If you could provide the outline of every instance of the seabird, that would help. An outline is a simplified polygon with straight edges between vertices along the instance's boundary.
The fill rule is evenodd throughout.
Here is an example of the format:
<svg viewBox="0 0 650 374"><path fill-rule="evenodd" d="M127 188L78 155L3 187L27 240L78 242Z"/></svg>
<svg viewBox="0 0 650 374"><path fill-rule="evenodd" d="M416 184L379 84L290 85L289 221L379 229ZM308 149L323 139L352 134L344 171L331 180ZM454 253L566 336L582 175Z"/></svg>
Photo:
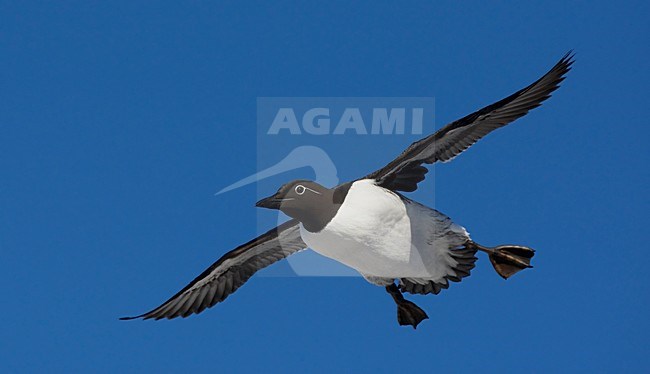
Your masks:
<svg viewBox="0 0 650 374"><path fill-rule="evenodd" d="M540 105L558 88L573 63L573 53L569 52L547 73L535 82L511 95L447 125L435 133L412 144L395 159L382 168L359 179L329 188L308 180L297 180L285 184L274 194L257 202L257 207L279 210L290 216L290 220L227 253L176 294L157 308L140 315L121 319L170 319L197 314L224 300L248 280L255 272L304 249L309 248L356 270L370 283L384 287L397 305L397 318L400 325L409 325L414 328L428 316L420 307L404 298L403 294L435 294L468 276L475 265L477 251L486 253L496 272L505 279L530 266L534 249L519 245L483 246L472 240L466 230L442 213L412 200L402 194L416 190L428 171L423 165L450 161L487 134L514 121Z"/></svg>

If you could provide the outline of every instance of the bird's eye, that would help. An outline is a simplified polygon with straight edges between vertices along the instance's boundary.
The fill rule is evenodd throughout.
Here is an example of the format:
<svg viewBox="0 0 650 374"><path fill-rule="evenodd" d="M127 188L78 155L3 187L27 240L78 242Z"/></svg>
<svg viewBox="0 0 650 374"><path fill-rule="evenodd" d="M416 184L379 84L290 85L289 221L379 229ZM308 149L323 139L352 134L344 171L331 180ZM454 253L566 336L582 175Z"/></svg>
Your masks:
<svg viewBox="0 0 650 374"><path fill-rule="evenodd" d="M295 188L295 190L296 194L301 195L303 195L305 193L306 189L303 185L297 185Z"/></svg>

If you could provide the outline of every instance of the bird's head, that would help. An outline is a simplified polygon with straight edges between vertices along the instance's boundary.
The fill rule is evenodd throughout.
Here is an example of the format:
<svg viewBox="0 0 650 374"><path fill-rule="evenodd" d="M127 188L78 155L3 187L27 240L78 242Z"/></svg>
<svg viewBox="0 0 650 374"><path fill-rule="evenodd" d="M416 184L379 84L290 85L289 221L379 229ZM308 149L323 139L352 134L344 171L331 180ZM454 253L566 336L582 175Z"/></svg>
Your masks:
<svg viewBox="0 0 650 374"><path fill-rule="evenodd" d="M295 180L284 185L273 195L256 202L257 207L280 210L287 215L300 221L307 230L313 232L320 231L335 216L346 197L349 190L352 185L352 182L342 184L332 189L323 186L315 182L306 180Z"/></svg>
<svg viewBox="0 0 650 374"><path fill-rule="evenodd" d="M304 180L296 180L285 184L273 195L256 202L256 206L271 209L276 209L281 211L291 217L302 221L304 219L327 206L332 204L332 195L331 190L315 182Z"/></svg>

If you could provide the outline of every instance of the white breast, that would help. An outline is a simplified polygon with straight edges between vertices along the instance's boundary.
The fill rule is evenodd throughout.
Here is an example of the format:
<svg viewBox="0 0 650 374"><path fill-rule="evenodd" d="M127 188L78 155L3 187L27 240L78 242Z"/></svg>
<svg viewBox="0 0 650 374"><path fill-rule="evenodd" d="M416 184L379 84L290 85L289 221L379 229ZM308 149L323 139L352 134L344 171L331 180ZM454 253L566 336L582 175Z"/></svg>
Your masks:
<svg viewBox="0 0 650 374"><path fill-rule="evenodd" d="M383 277L430 276L427 266L420 253L424 248L414 248L418 246L429 246L426 241L411 237L423 232L418 226L424 224L434 226L428 215L424 221L413 218L409 208L412 204L405 205L399 196L392 192L377 186L370 180L362 180L354 183L336 215L324 229L317 233L312 233L301 227L301 235L306 244L317 252L351 267L366 275Z"/></svg>

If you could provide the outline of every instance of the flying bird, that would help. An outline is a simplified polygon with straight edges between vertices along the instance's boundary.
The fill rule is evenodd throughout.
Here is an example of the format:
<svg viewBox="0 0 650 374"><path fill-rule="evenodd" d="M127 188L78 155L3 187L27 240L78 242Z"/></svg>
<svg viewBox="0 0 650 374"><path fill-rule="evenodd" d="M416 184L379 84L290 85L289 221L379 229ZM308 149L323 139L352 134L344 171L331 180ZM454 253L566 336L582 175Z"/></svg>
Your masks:
<svg viewBox="0 0 650 374"><path fill-rule="evenodd" d="M198 314L224 300L241 286L257 271L302 250L309 248L356 270L369 282L385 288L396 304L398 324L416 328L421 321L428 318L426 312L412 302L405 299L404 294L435 294L468 276L475 265L477 251L486 253L495 271L505 279L530 266L535 251L525 246L511 245L488 247L473 241L467 231L444 214L408 198L403 193L415 191L429 170L422 165L450 161L487 134L520 118L549 98L564 79L574 61L574 54L570 51L549 71L535 82L509 96L449 124L432 134L412 144L386 166L361 178L329 188L309 180L296 180L285 184L274 194L257 202L257 207L279 210L290 216L290 220L225 254L185 287L157 308L140 315L121 319L170 319Z"/></svg>

